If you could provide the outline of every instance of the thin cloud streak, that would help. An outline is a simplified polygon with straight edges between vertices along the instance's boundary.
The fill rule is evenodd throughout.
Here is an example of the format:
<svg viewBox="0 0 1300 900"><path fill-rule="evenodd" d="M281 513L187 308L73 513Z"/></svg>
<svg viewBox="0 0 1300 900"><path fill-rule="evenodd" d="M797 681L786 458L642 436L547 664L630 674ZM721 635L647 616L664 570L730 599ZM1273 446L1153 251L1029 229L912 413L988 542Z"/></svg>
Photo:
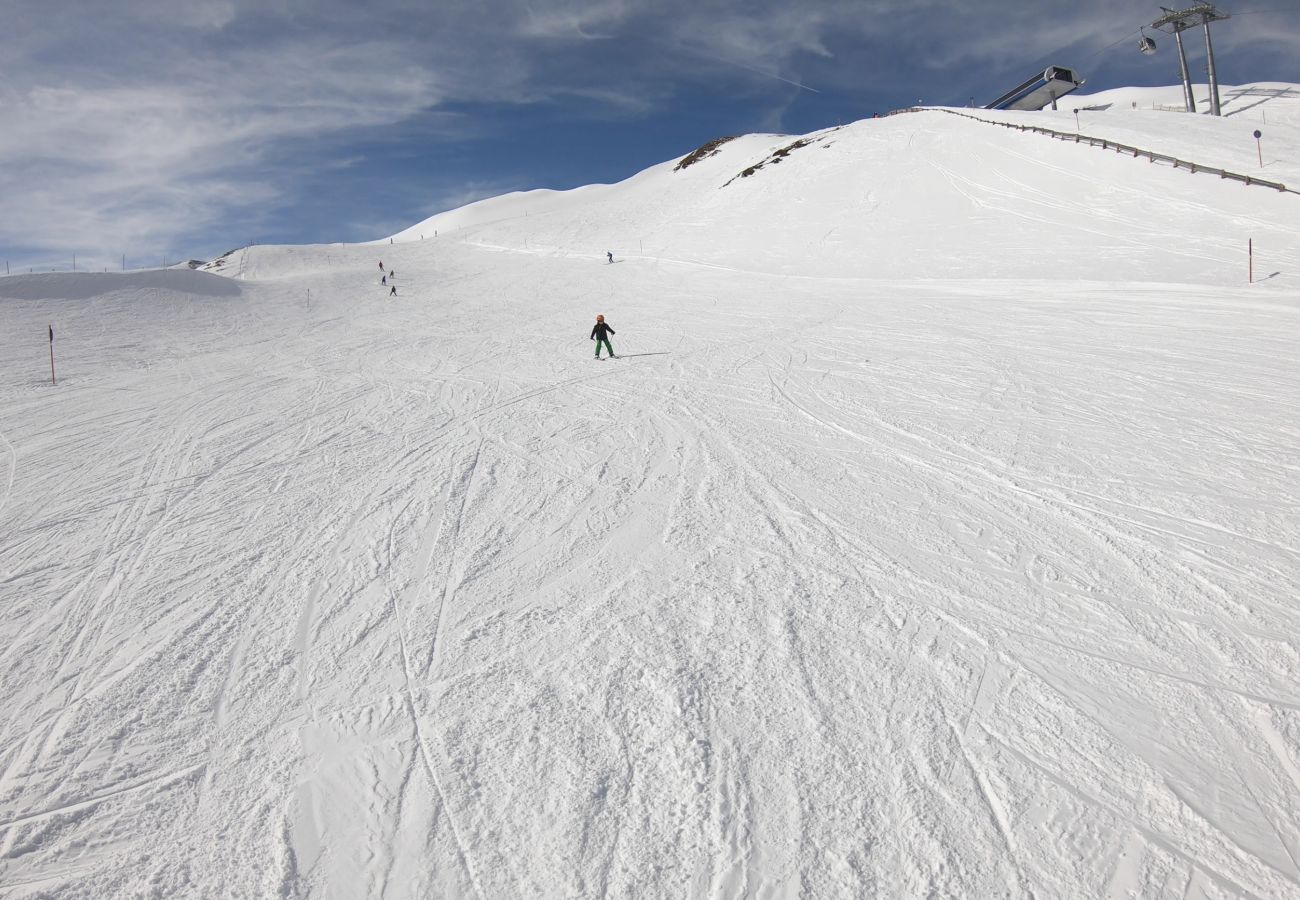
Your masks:
<svg viewBox="0 0 1300 900"><path fill-rule="evenodd" d="M802 83L746 64L718 58L718 61L726 64L735 66L785 83L796 87L802 90L814 93L821 93L818 90Z"/></svg>

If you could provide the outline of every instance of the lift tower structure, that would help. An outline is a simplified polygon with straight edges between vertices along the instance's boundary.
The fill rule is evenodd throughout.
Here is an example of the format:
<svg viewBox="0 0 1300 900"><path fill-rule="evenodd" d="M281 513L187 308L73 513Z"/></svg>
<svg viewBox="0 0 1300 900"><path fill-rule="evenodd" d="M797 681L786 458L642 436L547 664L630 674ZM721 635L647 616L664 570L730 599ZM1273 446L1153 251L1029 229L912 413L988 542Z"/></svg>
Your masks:
<svg viewBox="0 0 1300 900"><path fill-rule="evenodd" d="M1207 70L1210 92L1211 115L1221 116L1220 98L1209 24L1214 21L1221 21L1230 18L1229 14L1221 12L1211 3L1203 3L1187 9L1175 11L1162 6L1165 15L1153 22L1150 27L1175 35L1185 96L1185 107L1188 112L1196 112L1195 103L1181 32L1199 25L1204 28L1207 57Z"/></svg>

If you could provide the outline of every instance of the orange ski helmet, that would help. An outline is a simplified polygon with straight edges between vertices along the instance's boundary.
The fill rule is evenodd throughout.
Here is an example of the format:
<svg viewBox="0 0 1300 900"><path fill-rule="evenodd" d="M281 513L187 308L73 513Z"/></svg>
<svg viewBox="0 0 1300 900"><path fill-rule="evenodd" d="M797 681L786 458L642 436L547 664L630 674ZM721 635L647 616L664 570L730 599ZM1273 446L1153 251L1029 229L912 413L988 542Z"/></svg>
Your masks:
<svg viewBox="0 0 1300 900"><path fill-rule="evenodd" d="M596 318L598 322L603 322L604 320L604 316L600 314L599 313L596 317Z"/></svg>

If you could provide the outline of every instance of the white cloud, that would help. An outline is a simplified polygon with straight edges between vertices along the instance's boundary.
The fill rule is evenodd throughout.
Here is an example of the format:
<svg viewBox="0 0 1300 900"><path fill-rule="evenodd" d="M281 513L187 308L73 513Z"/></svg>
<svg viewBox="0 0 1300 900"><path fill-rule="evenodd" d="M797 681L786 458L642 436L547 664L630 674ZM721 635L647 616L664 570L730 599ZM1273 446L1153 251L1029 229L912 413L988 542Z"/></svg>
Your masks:
<svg viewBox="0 0 1300 900"><path fill-rule="evenodd" d="M275 47L273 52L239 48L221 57L163 67L156 77L78 78L75 72L44 71L28 77L27 86L7 86L0 95L0 191L7 199L7 213L0 220L0 243L37 248L67 248L114 258L122 251L175 247L179 235L191 234L234 210L273 202L284 191L278 182L287 163L275 155L287 142L326 138L345 132L390 125L440 101L434 74L415 66L393 64L381 39L342 45L311 37Z"/></svg>
<svg viewBox="0 0 1300 900"><path fill-rule="evenodd" d="M556 2L525 4L526 15L521 21L517 32L521 38L546 38L561 39L577 37L586 40L611 38L632 13L632 4L620 0L580 0L572 3Z"/></svg>

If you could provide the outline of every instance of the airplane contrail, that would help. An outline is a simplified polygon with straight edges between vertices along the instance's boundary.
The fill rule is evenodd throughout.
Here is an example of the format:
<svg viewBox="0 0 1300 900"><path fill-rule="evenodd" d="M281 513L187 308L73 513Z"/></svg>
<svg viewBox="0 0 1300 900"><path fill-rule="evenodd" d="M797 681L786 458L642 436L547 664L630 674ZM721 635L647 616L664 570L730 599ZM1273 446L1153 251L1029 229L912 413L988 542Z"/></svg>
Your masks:
<svg viewBox="0 0 1300 900"><path fill-rule="evenodd" d="M763 75L770 77L813 93L821 93L816 89L801 83L761 69L742 63L720 57L711 57L718 61L726 63Z"/></svg>

